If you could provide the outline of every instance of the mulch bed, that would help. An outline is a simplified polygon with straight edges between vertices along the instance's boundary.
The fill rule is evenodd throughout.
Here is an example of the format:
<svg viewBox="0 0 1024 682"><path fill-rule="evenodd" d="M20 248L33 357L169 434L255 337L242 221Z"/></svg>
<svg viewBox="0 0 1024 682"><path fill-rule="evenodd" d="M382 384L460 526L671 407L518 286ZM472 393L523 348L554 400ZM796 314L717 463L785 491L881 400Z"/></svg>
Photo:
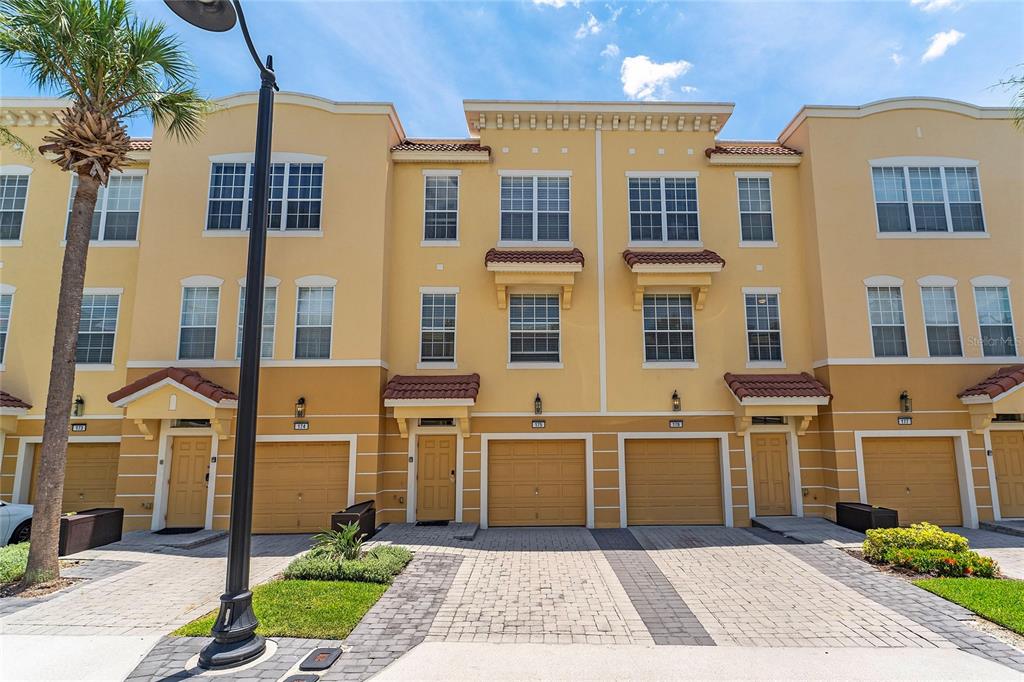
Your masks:
<svg viewBox="0 0 1024 682"><path fill-rule="evenodd" d="M25 589L20 581L13 582L0 585L0 598L7 598L11 597L24 598L31 598L44 596L65 588L77 582L82 579L61 577L55 580L37 584Z"/></svg>

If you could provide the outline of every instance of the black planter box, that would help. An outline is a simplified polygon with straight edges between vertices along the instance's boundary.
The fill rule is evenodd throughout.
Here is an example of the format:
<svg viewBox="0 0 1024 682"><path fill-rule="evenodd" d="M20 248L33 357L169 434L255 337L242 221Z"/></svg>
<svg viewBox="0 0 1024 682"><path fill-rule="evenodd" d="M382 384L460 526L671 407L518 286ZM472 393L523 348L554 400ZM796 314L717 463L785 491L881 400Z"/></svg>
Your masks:
<svg viewBox="0 0 1024 682"><path fill-rule="evenodd" d="M331 517L331 529L336 531L351 523L355 523L359 525L361 537L364 541L372 538L376 530L375 518L376 514L374 500L368 500L348 507L343 511L335 512Z"/></svg>
<svg viewBox="0 0 1024 682"><path fill-rule="evenodd" d="M836 504L836 524L860 532L865 532L870 529L879 528L891 528L899 526L897 510L880 507L874 507L869 504L842 502Z"/></svg>
<svg viewBox="0 0 1024 682"><path fill-rule="evenodd" d="M89 549L106 545L121 540L122 534L124 510L120 508L96 508L61 517L59 535L59 556L65 556Z"/></svg>

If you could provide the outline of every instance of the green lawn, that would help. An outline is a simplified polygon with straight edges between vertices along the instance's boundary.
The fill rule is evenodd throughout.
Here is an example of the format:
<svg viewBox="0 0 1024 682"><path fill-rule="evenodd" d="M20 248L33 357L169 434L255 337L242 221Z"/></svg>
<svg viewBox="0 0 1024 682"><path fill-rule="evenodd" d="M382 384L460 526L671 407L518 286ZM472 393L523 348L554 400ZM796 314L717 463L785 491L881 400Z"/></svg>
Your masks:
<svg viewBox="0 0 1024 682"><path fill-rule="evenodd" d="M986 618L1020 634L1024 634L1024 580L998 580L971 578L934 578L917 580L914 584L958 604Z"/></svg>
<svg viewBox="0 0 1024 682"><path fill-rule="evenodd" d="M387 590L388 585L345 581L281 580L257 586L253 591L253 607L260 624L256 632L264 636L282 636L306 638L341 639L348 635L365 614ZM174 631L174 636L208 636L217 615L215 611Z"/></svg>

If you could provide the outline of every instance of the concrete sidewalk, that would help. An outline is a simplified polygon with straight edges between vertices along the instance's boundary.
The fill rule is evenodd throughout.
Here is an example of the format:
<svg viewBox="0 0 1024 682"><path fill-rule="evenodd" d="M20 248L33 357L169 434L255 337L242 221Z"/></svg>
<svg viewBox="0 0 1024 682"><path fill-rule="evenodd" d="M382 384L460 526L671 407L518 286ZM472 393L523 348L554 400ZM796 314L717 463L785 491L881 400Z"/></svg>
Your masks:
<svg viewBox="0 0 1024 682"><path fill-rule="evenodd" d="M159 635L139 636L9 635L0 635L0 676L5 682L40 681L88 681L117 682L124 679L133 670L159 639Z"/></svg>
<svg viewBox="0 0 1024 682"><path fill-rule="evenodd" d="M1001 665L953 649L831 649L622 645L566 645L427 642L418 646L373 679L385 681L434 680L440 681L554 680L825 680L1022 680L1021 674Z"/></svg>

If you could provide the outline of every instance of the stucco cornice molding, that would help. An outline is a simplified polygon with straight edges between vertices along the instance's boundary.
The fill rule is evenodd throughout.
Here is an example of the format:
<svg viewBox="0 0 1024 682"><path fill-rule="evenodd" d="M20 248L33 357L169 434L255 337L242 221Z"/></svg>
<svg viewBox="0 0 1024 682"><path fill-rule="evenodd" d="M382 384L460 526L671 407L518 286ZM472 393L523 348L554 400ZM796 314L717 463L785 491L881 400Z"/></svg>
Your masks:
<svg viewBox="0 0 1024 682"><path fill-rule="evenodd" d="M291 91L286 91L275 94L275 105L286 104L309 107L336 114L387 115L401 140L406 136L394 105L389 102L353 102L335 101L309 94ZM241 106L256 105L258 100L258 92L243 92L213 99L214 107L224 109Z"/></svg>

